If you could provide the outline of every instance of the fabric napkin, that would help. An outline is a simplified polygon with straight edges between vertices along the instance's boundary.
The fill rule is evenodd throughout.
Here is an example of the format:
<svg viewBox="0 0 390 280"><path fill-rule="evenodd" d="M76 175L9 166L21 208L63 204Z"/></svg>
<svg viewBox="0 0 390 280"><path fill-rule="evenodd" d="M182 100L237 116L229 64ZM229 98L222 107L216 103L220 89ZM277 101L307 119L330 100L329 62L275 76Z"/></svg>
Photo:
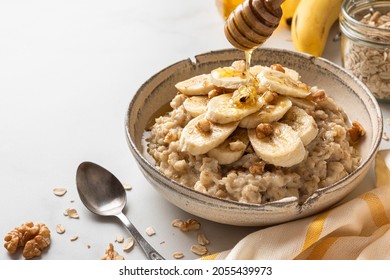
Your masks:
<svg viewBox="0 0 390 280"><path fill-rule="evenodd" d="M340 260L345 259L349 260L356 259L390 259L390 149L377 152L375 160L375 171L376 181L369 191L329 210L310 217L263 229L250 234L242 239L230 250L203 257L204 260L241 259L289 260L294 259L333 259Z"/></svg>

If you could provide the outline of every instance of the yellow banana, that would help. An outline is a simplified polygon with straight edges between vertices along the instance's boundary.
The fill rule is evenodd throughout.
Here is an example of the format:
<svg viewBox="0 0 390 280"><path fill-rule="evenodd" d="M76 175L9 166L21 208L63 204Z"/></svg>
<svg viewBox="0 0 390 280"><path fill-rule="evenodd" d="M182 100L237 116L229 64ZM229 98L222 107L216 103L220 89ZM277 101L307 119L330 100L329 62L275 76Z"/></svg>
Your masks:
<svg viewBox="0 0 390 280"><path fill-rule="evenodd" d="M301 0L294 14L291 28L291 32L294 48L298 51L307 53L317 57L322 55L326 44L330 29L338 18L343 0Z"/></svg>
<svg viewBox="0 0 390 280"><path fill-rule="evenodd" d="M288 26L291 26L293 16L300 1L301 0L285 0L282 4L281 6L283 14L282 17Z"/></svg>

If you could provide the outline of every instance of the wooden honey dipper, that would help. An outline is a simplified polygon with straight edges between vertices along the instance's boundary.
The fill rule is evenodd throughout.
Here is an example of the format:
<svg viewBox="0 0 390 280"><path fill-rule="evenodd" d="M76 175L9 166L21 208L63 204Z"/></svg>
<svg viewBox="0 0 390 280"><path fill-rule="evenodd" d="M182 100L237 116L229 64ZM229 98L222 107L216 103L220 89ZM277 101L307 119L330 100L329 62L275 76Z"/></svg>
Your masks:
<svg viewBox="0 0 390 280"><path fill-rule="evenodd" d="M224 29L225 35L229 42L238 49L246 51L252 50L263 44L272 34L279 24L282 14L282 10L280 6L285 0L245 0L231 13L226 21Z"/></svg>

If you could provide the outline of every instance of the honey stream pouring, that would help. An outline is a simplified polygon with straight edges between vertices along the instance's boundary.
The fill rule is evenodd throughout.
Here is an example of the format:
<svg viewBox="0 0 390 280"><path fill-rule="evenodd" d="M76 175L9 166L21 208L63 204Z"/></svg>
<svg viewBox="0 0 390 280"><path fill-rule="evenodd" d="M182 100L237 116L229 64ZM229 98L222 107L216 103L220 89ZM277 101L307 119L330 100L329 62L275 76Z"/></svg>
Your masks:
<svg viewBox="0 0 390 280"><path fill-rule="evenodd" d="M250 51L255 49L264 43L272 34L279 24L282 14L281 4L285 1L283 0L245 0L231 13L226 21L224 31L226 37L231 44L238 49L245 51Z"/></svg>

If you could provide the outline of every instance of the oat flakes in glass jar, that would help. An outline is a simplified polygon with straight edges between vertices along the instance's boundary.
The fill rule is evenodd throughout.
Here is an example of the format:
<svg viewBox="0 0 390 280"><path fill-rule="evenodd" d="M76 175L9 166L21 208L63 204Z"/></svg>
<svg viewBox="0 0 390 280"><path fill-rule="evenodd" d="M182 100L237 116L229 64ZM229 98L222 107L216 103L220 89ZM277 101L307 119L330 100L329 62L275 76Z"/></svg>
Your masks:
<svg viewBox="0 0 390 280"><path fill-rule="evenodd" d="M344 0L341 11L339 23L342 32L341 41L342 61L344 68L362 80L378 100L390 102L390 1Z"/></svg>

